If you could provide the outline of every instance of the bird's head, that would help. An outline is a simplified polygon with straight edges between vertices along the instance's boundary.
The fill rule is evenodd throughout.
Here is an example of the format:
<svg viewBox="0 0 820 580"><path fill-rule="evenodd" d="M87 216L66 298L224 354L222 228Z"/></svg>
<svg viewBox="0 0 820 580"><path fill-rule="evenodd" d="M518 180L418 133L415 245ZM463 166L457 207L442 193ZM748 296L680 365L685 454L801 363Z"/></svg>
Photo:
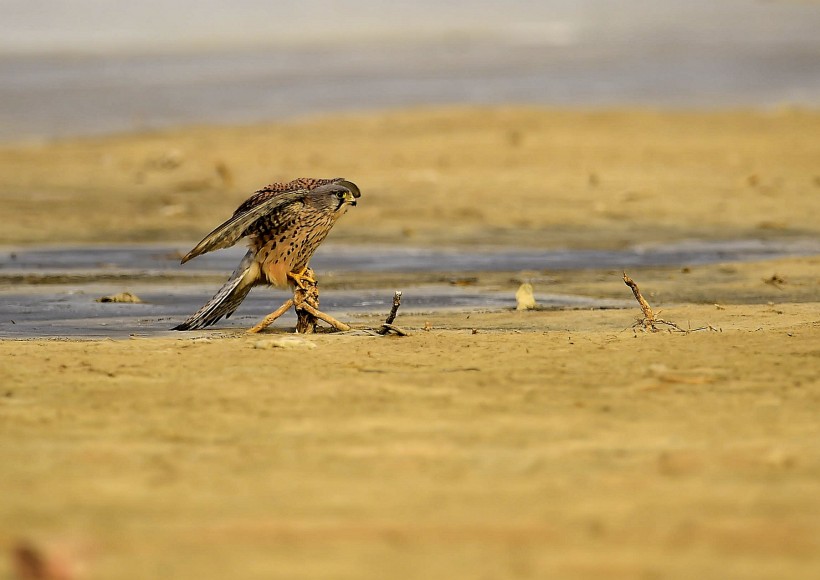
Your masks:
<svg viewBox="0 0 820 580"><path fill-rule="evenodd" d="M361 195L359 188L354 183L345 180L341 180L336 182L320 186L310 191L308 198L315 206L327 211L342 214L351 206L357 206L357 200Z"/></svg>

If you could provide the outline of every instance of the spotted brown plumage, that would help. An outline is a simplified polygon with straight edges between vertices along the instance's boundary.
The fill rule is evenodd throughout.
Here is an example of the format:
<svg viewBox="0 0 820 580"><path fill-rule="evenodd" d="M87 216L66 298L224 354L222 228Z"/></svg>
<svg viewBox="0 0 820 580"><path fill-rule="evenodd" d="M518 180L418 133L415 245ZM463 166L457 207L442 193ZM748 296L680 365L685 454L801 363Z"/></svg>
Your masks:
<svg viewBox="0 0 820 580"><path fill-rule="evenodd" d="M342 178L326 179L300 178L287 183L275 183L262 188L240 205L231 218L212 231L182 259L182 264L202 254L231 246L246 236L249 241L249 249L237 269L212 299L174 330L188 330L206 327L232 314L254 286L264 283L284 288L290 284L301 285L304 273L314 252L324 240L335 223L361 195L358 186Z"/></svg>

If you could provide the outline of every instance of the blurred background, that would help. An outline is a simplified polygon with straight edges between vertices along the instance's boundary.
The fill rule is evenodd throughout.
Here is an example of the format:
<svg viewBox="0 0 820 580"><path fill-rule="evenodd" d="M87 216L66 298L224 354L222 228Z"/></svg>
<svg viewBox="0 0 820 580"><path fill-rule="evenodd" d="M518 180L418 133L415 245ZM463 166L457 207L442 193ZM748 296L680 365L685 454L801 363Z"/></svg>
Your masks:
<svg viewBox="0 0 820 580"><path fill-rule="evenodd" d="M340 111L451 103L476 104L521 103L555 106L645 106L685 108L816 106L820 100L820 2L793 0L619 0L529 0L395 3L387 0L234 0L230 2L211 0L0 0L0 141L159 128L178 124L249 123Z"/></svg>
<svg viewBox="0 0 820 580"><path fill-rule="evenodd" d="M18 561L52 539L89 544L96 578L642 578L820 578L817 314L820 279L820 2L795 0L498 0L396 2L385 0L0 0L0 338L60 337L47 342L0 341L0 579L12 577L3 555L19 537ZM179 266L179 259L261 185L299 176L344 176L360 185L363 197L316 254L324 309L339 319L381 324L396 287L405 291L399 324L420 332L406 343L328 337L312 352L305 380L277 380L276 369L300 369L301 351L261 351L239 335L287 297L260 287L214 335L155 342L207 301L242 257L242 244ZM654 308L683 327L727 329L684 336L644 336L628 331L639 311L621 277L626 268ZM524 281L547 312L513 312ZM128 291L143 303L104 301ZM289 332L292 322L282 319L272 333ZM83 578L57 573L19 578ZM65 341L66 336L128 340ZM65 550L82 564L83 549Z"/></svg>

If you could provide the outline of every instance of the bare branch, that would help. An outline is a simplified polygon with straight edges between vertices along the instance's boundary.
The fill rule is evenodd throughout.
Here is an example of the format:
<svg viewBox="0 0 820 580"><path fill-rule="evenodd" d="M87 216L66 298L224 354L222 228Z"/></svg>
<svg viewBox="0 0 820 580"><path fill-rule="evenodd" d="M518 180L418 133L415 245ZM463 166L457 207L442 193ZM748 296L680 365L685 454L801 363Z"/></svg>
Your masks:
<svg viewBox="0 0 820 580"><path fill-rule="evenodd" d="M711 325L693 329L689 328L685 329L672 322L666 321L656 316L640 291L637 284L624 271L623 276L624 283L629 286L639 304L643 314L643 318L638 320L633 326L633 328L640 326L645 330L649 330L652 332L659 332L665 329L670 332L676 332L687 333L707 330L720 331Z"/></svg>
<svg viewBox="0 0 820 580"><path fill-rule="evenodd" d="M391 331L393 331L400 335L405 336L407 335L406 331L394 326L392 324L395 319L401 303L402 291L395 291L391 310L381 328L377 332L382 335L385 335Z"/></svg>
<svg viewBox="0 0 820 580"><path fill-rule="evenodd" d="M644 316L642 322L645 328L653 327L656 322L655 316L648 302L643 297L637 284L623 271L623 277L624 283L630 288L639 304Z"/></svg>
<svg viewBox="0 0 820 580"><path fill-rule="evenodd" d="M313 316L323 321L341 331L347 331L352 330L350 326L337 320L334 318L314 308L305 302L303 302L297 307L306 311Z"/></svg>
<svg viewBox="0 0 820 580"><path fill-rule="evenodd" d="M289 299L284 303L275 311L268 315L260 322L252 328L247 331L249 333L258 333L260 332L269 326L291 308L294 304L293 299Z"/></svg>

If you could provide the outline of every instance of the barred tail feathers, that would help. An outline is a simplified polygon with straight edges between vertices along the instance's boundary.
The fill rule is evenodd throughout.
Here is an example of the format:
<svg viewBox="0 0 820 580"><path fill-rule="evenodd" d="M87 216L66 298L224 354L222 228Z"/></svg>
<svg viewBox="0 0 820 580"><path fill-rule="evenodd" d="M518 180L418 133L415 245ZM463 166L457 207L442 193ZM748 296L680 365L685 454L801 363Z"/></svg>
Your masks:
<svg viewBox="0 0 820 580"><path fill-rule="evenodd" d="M259 266L253 262L253 253L249 251L245 256L237 269L231 277L207 303L185 321L172 329L182 331L200 329L214 324L224 317L230 317L245 298L253 286L259 282Z"/></svg>

